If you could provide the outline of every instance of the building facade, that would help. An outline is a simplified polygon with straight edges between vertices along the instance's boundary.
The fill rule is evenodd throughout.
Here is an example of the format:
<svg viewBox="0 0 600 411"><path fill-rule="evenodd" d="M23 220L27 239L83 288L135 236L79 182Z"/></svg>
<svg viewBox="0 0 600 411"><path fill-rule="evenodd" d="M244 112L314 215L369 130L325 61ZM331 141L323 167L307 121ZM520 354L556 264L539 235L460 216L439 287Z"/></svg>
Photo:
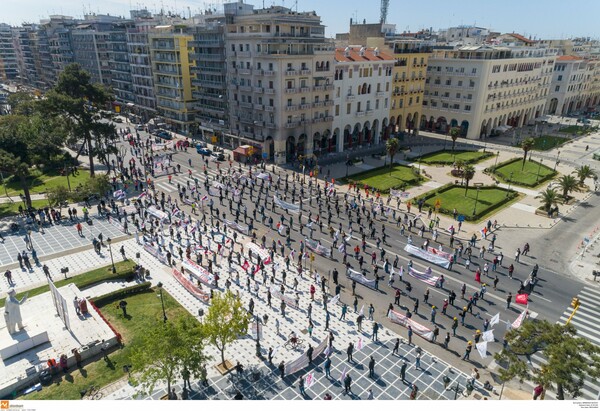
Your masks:
<svg viewBox="0 0 600 411"><path fill-rule="evenodd" d="M225 4L226 28L226 46L228 93L231 132L227 138L232 139L232 145L250 144L262 150L263 155L279 164L316 155L326 151L331 146L333 115L333 81L334 45L325 38L325 28L321 23L320 17L313 12L295 12L287 8L277 6L256 10L250 5L241 2Z"/></svg>
<svg viewBox="0 0 600 411"><path fill-rule="evenodd" d="M13 36L13 28L6 24L0 24L0 81L5 81L16 80L19 72L18 67L17 58Z"/></svg>
<svg viewBox="0 0 600 411"><path fill-rule="evenodd" d="M429 59L422 116L419 125L421 129L442 133L447 133L451 127L459 127L461 136L471 139L482 138L511 127L519 127L530 123L543 114L550 85L550 78L554 65L556 50L544 48L515 49L484 45L463 47L456 50L442 50Z"/></svg>
<svg viewBox="0 0 600 411"><path fill-rule="evenodd" d="M546 113L553 115L568 115L574 112L579 112L595 106L600 102L600 97L598 88L600 80L599 73L600 68L598 60L590 60L574 55L558 56L553 72L551 85L547 103Z"/></svg>
<svg viewBox="0 0 600 411"><path fill-rule="evenodd" d="M392 55L381 51L377 48L357 47L336 48L334 72L334 103L333 138L329 140L332 144L326 148L328 152L341 152L366 145L379 144L388 136L381 131L385 129L389 119L392 73L395 60Z"/></svg>
<svg viewBox="0 0 600 411"><path fill-rule="evenodd" d="M189 25L161 25L155 27L148 35L150 58L152 70L157 113L171 130L184 134L191 134L194 130L196 121L195 117L196 103L193 95L195 88L192 84L192 78L191 67L196 63L189 57L193 50L189 44L193 39Z"/></svg>

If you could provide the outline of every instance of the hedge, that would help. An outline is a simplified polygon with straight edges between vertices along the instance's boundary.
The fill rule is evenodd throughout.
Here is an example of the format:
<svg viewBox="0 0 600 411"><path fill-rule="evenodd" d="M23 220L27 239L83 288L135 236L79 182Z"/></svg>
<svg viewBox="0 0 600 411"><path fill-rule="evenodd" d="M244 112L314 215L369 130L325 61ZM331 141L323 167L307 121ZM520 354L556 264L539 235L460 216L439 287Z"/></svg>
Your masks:
<svg viewBox="0 0 600 411"><path fill-rule="evenodd" d="M131 295L145 292L151 289L152 283L148 281L138 284L108 293L91 299L96 306L101 306L111 302L115 300L124 298Z"/></svg>
<svg viewBox="0 0 600 411"><path fill-rule="evenodd" d="M127 270L121 273L116 274L101 278L94 278L77 284L78 288L81 290L88 288L107 281L125 281L130 282L135 276L135 272L131 269L132 270Z"/></svg>

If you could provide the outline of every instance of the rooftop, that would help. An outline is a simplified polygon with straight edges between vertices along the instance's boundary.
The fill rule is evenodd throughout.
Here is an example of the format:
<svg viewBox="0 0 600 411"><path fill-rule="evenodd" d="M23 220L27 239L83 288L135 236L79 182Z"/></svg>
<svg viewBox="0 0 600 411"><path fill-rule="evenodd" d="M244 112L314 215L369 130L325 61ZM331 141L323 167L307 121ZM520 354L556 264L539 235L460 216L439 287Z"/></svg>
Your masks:
<svg viewBox="0 0 600 411"><path fill-rule="evenodd" d="M387 53L381 51L377 48L355 47L349 47L345 48L336 48L335 59L338 62L358 62L381 61L394 61L394 57ZM361 50L363 51L361 56Z"/></svg>

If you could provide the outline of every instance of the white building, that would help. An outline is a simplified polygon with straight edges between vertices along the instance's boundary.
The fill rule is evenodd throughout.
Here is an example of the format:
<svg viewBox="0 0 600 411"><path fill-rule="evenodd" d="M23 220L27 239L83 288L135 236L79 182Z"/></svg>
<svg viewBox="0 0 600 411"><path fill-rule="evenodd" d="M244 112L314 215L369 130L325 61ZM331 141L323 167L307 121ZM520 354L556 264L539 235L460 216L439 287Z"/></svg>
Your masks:
<svg viewBox="0 0 600 411"><path fill-rule="evenodd" d="M382 124L386 124L389 114L392 73L394 62L393 56L376 48L369 48L358 46L351 46L344 48L337 48L335 54L334 79L334 88L335 92L334 101L333 140L337 143L336 151L340 152L365 145L381 143Z"/></svg>
<svg viewBox="0 0 600 411"><path fill-rule="evenodd" d="M499 131L528 124L543 114L555 58L556 50L545 48L513 48L482 45L478 46L466 46L456 50L438 50L429 60L420 128L446 134L451 127L459 127L461 136L471 139L476 139L493 134L492 130Z"/></svg>
<svg viewBox="0 0 600 411"><path fill-rule="evenodd" d="M576 111L591 108L599 103L600 93L598 89L600 62L596 60L587 60L582 57L570 55L558 57L554 68L546 112L549 114L566 115Z"/></svg>

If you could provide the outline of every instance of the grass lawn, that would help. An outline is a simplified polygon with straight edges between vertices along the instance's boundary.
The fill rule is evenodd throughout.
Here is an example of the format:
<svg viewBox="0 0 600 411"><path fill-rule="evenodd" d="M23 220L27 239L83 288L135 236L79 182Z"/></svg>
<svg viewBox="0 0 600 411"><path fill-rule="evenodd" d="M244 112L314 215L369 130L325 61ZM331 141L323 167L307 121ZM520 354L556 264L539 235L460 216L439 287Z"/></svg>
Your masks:
<svg viewBox="0 0 600 411"><path fill-rule="evenodd" d="M59 279L62 274L55 274L53 277L57 288L73 283L80 288L85 288L86 284L96 283L111 279L114 275L111 271L111 266L109 265L88 272L65 279L59 280ZM116 274L124 273L132 270L135 265L134 260L128 260L115 263ZM28 298L47 292L49 289L49 285L45 285L20 293L16 297L20 299L23 295L28 294ZM5 299L0 300L0 307L4 307Z"/></svg>
<svg viewBox="0 0 600 411"><path fill-rule="evenodd" d="M503 203L507 201L507 190L493 187L485 187L480 189L478 196L476 187L469 187L465 197L465 188L460 186L454 186L437 194L431 195L425 202L425 207L434 207L438 198L441 202L440 213L452 215L453 209L456 208L457 212L463 215L469 220L473 219L473 213L477 198L476 219L478 220L485 217L491 212L499 207ZM509 193L509 200L511 196Z"/></svg>
<svg viewBox="0 0 600 411"><path fill-rule="evenodd" d="M427 164L443 164L452 165L454 161L459 159L471 164L479 162L486 158L493 156L493 153L488 152L470 151L458 151L444 150L421 156L420 162Z"/></svg>
<svg viewBox="0 0 600 411"><path fill-rule="evenodd" d="M495 173L499 178L508 183L509 181L514 184L533 187L557 174L553 169L542 164L541 167L539 162L527 160L523 169L522 168L522 159L517 158L507 163L501 164L496 168ZM539 180L538 177L538 170L539 172Z"/></svg>
<svg viewBox="0 0 600 411"><path fill-rule="evenodd" d="M390 167L386 166L363 172L349 176L345 181L355 181L361 184L367 185L383 192L387 192L392 188L399 188L403 186L407 188L418 185L425 180L423 177L416 176L411 167L400 165L395 165L390 171Z"/></svg>
<svg viewBox="0 0 600 411"><path fill-rule="evenodd" d="M19 206L23 206L23 202L19 200L12 203L0 203L0 218L1 218L13 215L17 215L19 212L18 210ZM45 198L44 200L32 200L32 207L37 209L38 208L48 206L48 202Z"/></svg>
<svg viewBox="0 0 600 411"><path fill-rule="evenodd" d="M534 139L534 144L532 148L534 150L541 151L545 151L550 150L570 140L569 138L546 135Z"/></svg>
<svg viewBox="0 0 600 411"><path fill-rule="evenodd" d="M71 174L68 182L66 176L61 176L59 171L55 171L33 176L29 180L31 193L39 193L46 192L50 187L63 186L68 188L69 181L73 191L79 184L84 184L90 177L89 171L85 170L79 170L74 178ZM7 179L6 188L10 196L17 195L22 192L19 180ZM5 194L4 189L2 188L0 193L3 197Z"/></svg>
<svg viewBox="0 0 600 411"><path fill-rule="evenodd" d="M99 307L105 317L123 337L124 347L115 351L108 355L110 361L106 361L99 357L95 362L85 363L82 370L72 368L70 373L59 378L49 387L45 387L39 392L33 393L23 398L29 400L79 400L81 391L93 386L103 387L128 375L123 370L123 366L131 364L130 359L132 348L149 327L158 323L162 323L162 313L161 302L154 288L152 291L133 295L126 298L129 319L124 318L120 309L115 308L114 302ZM181 305L167 293L163 292L166 314L169 319L191 316Z"/></svg>
<svg viewBox="0 0 600 411"><path fill-rule="evenodd" d="M591 126L586 127L577 125L569 125L571 126L564 127L559 130L559 132L564 133L582 135L588 134L597 130L597 127L589 127Z"/></svg>

